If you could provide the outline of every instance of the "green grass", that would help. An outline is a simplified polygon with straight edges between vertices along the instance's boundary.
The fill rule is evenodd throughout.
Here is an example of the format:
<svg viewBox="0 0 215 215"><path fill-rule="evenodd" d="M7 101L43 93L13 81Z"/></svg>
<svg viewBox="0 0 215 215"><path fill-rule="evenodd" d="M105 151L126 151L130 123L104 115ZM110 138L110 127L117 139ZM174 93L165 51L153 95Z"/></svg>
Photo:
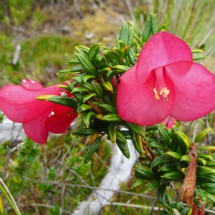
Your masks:
<svg viewBox="0 0 215 215"><path fill-rule="evenodd" d="M60 76L59 79L56 75L56 72L66 67L67 62L73 55L74 51L74 47L79 43L67 37L57 36L44 36L32 38L24 41L20 42L21 47L21 51L19 57L19 61L14 66L12 63L13 55L15 51L16 47L14 43L12 43L12 38L9 38L4 35L0 35L0 68L2 77L0 81L0 86L10 83L20 84L21 80L24 78L30 78L39 81L44 85L48 85L52 83L59 83L59 81L66 80L67 76Z"/></svg>

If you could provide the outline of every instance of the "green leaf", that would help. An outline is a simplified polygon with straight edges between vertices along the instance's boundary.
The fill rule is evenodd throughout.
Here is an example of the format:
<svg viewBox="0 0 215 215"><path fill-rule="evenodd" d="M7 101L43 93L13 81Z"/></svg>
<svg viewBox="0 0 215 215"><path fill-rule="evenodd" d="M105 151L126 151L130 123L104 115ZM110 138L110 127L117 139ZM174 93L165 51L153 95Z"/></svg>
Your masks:
<svg viewBox="0 0 215 215"><path fill-rule="evenodd" d="M113 69L116 69L122 71L122 72L127 71L131 68L130 67L123 65L117 65L113 66Z"/></svg>
<svg viewBox="0 0 215 215"><path fill-rule="evenodd" d="M210 183L215 183L215 175L206 175L204 176L198 176L197 179L197 184Z"/></svg>
<svg viewBox="0 0 215 215"><path fill-rule="evenodd" d="M76 56L80 63L86 71L88 73L94 75L96 75L97 71L96 73L96 69L92 63L84 56L80 54L76 54Z"/></svg>
<svg viewBox="0 0 215 215"><path fill-rule="evenodd" d="M103 86L105 90L109 91L109 92L113 93L113 88L112 84L108 81L106 81L102 83Z"/></svg>
<svg viewBox="0 0 215 215"><path fill-rule="evenodd" d="M135 54L132 49L129 49L128 56L131 64L134 65L137 61L137 56L136 58Z"/></svg>
<svg viewBox="0 0 215 215"><path fill-rule="evenodd" d="M94 62L95 61L100 50L100 48L99 44L95 44L90 48L89 53L89 60Z"/></svg>
<svg viewBox="0 0 215 215"><path fill-rule="evenodd" d="M206 56L202 53L194 53L193 56L194 61L202 60L206 58Z"/></svg>
<svg viewBox="0 0 215 215"><path fill-rule="evenodd" d="M162 124L158 124L157 127L162 140L163 140L163 142L169 145L170 144L171 138L167 128L163 125Z"/></svg>
<svg viewBox="0 0 215 215"><path fill-rule="evenodd" d="M166 146L165 146L162 144L157 142L153 142L149 141L149 146L153 148L157 148L162 150L165 151L167 150Z"/></svg>
<svg viewBox="0 0 215 215"><path fill-rule="evenodd" d="M93 89L94 87L94 92L95 92L97 96L102 97L103 95L103 91L100 85L100 83L99 85L96 81L92 81Z"/></svg>
<svg viewBox="0 0 215 215"><path fill-rule="evenodd" d="M201 158L197 158L197 162L205 166L207 162L205 159Z"/></svg>
<svg viewBox="0 0 215 215"><path fill-rule="evenodd" d="M181 160L182 156L182 155L176 152L169 151L164 154L166 154L177 160Z"/></svg>
<svg viewBox="0 0 215 215"><path fill-rule="evenodd" d="M181 139L187 148L191 147L190 146L190 141L187 135L181 131L176 131L175 134L176 135Z"/></svg>
<svg viewBox="0 0 215 215"><path fill-rule="evenodd" d="M159 186L160 181L158 180L152 180L149 184L147 189L149 192L155 189Z"/></svg>
<svg viewBox="0 0 215 215"><path fill-rule="evenodd" d="M132 189L133 189L139 186L143 186L145 184L144 180L137 178L135 178L135 180L131 188Z"/></svg>
<svg viewBox="0 0 215 215"><path fill-rule="evenodd" d="M82 112L83 111L90 110L93 108L91 106L86 104L82 104L81 107Z"/></svg>
<svg viewBox="0 0 215 215"><path fill-rule="evenodd" d="M70 69L66 69L58 71L57 73L61 74L64 73L70 73L79 72L85 69L83 67L79 65L80 66L74 66L74 67Z"/></svg>
<svg viewBox="0 0 215 215"><path fill-rule="evenodd" d="M90 83L84 83L83 86L84 87L90 91L94 91L94 86Z"/></svg>
<svg viewBox="0 0 215 215"><path fill-rule="evenodd" d="M68 64L79 64L79 62L77 58L75 58L70 60L69 59Z"/></svg>
<svg viewBox="0 0 215 215"><path fill-rule="evenodd" d="M165 156L160 156L156 158L151 162L150 169L151 167L151 169L157 166L165 163L166 164L169 162L168 158Z"/></svg>
<svg viewBox="0 0 215 215"><path fill-rule="evenodd" d="M119 40L123 41L125 45L126 45L130 46L132 42L133 36L134 30L133 32L133 27L131 27L125 22L124 22L121 28L119 36Z"/></svg>
<svg viewBox="0 0 215 215"><path fill-rule="evenodd" d="M151 21L151 16L147 16L147 19L145 27L143 33L142 38L145 43L148 39L150 35L151 31L152 24Z"/></svg>
<svg viewBox="0 0 215 215"><path fill-rule="evenodd" d="M138 167L135 171L135 177L143 179L150 180L156 179L156 175L147 167L145 166L143 167Z"/></svg>
<svg viewBox="0 0 215 215"><path fill-rule="evenodd" d="M69 107L73 108L77 108L77 102L73 99L68 97L56 96L52 96L47 99L47 100L57 104L59 104Z"/></svg>
<svg viewBox="0 0 215 215"><path fill-rule="evenodd" d="M184 155L182 156L180 161L190 162L190 159L188 155Z"/></svg>
<svg viewBox="0 0 215 215"><path fill-rule="evenodd" d="M198 158L202 158L208 160L213 161L213 159L212 155L204 154L198 154ZM214 160L214 162L215 162L215 161Z"/></svg>
<svg viewBox="0 0 215 215"><path fill-rule="evenodd" d="M3 195L4 193L4 195L13 209L15 211L16 215L21 215L21 214L17 205L13 197L8 189L6 185L0 177L0 190Z"/></svg>
<svg viewBox="0 0 215 215"><path fill-rule="evenodd" d="M144 152L142 142L142 137L138 134L134 132L130 129L129 130L129 131L131 138L133 144L137 152L140 152L138 153L143 154Z"/></svg>
<svg viewBox="0 0 215 215"><path fill-rule="evenodd" d="M97 95L94 93L89 93L91 94L87 94L87 95L83 97L83 103L90 99L91 98Z"/></svg>
<svg viewBox="0 0 215 215"><path fill-rule="evenodd" d="M88 128L90 124L90 121L91 117L95 115L95 113L93 112L88 112L83 114L83 119L82 117L83 121Z"/></svg>
<svg viewBox="0 0 215 215"><path fill-rule="evenodd" d="M116 130L116 124L114 123L109 123L108 125L107 132L110 139L112 143L115 143L116 141L116 135L117 137Z"/></svg>
<svg viewBox="0 0 215 215"><path fill-rule="evenodd" d="M209 199L213 202L215 203L215 200L214 195L209 194L211 193L205 192L205 194L207 197Z"/></svg>
<svg viewBox="0 0 215 215"><path fill-rule="evenodd" d="M211 167L215 167L215 160L211 161L207 161L206 166Z"/></svg>
<svg viewBox="0 0 215 215"><path fill-rule="evenodd" d="M93 129L89 128L78 128L80 129L76 129L71 132L75 135L85 135L86 136L91 135L96 133L97 132Z"/></svg>
<svg viewBox="0 0 215 215"><path fill-rule="evenodd" d="M158 186L157 192L158 200L159 203L163 203L165 201L165 197L167 184L160 184L162 185Z"/></svg>
<svg viewBox="0 0 215 215"><path fill-rule="evenodd" d="M103 53L107 59L106 60L111 62L116 61L114 62L119 62L121 59L118 53L114 51L107 50L106 49Z"/></svg>
<svg viewBox="0 0 215 215"><path fill-rule="evenodd" d="M163 173L168 172L172 172L176 170L172 164L165 164L161 166L158 171L161 172L165 172Z"/></svg>
<svg viewBox="0 0 215 215"><path fill-rule="evenodd" d="M117 112L116 108L108 104L100 104L98 105L111 113L116 113Z"/></svg>
<svg viewBox="0 0 215 215"><path fill-rule="evenodd" d="M136 124L125 122L126 126L131 130L136 133L142 136L143 137L145 137L145 133L142 126Z"/></svg>
<svg viewBox="0 0 215 215"><path fill-rule="evenodd" d="M213 130L209 127L203 130L199 133L197 135L195 138L194 142L196 143L200 142L205 138L208 133L212 131Z"/></svg>
<svg viewBox="0 0 215 215"><path fill-rule="evenodd" d="M89 80L91 79L95 79L95 76L93 75L87 75L89 74L83 76L83 80L85 83Z"/></svg>
<svg viewBox="0 0 215 215"><path fill-rule="evenodd" d="M215 146L198 146L197 148L198 150L202 150L215 151Z"/></svg>
<svg viewBox="0 0 215 215"><path fill-rule="evenodd" d="M100 137L96 139L94 143L90 146L86 154L85 153L84 162L87 163L88 163L93 155L98 149L101 143L101 137Z"/></svg>
<svg viewBox="0 0 215 215"><path fill-rule="evenodd" d="M117 122L121 121L121 118L117 115L119 114L110 114L103 116L101 119L105 121L112 122Z"/></svg>
<svg viewBox="0 0 215 215"><path fill-rule="evenodd" d="M215 169L214 169L207 167L202 166L198 166L197 169L197 175L199 176L203 175L201 176L206 175L211 175L209 174L215 175Z"/></svg>
<svg viewBox="0 0 215 215"><path fill-rule="evenodd" d="M158 32L158 26L157 21L156 14L151 14L151 18L152 28L152 33L155 34Z"/></svg>
<svg viewBox="0 0 215 215"><path fill-rule="evenodd" d="M211 194L215 194L215 183L203 183L205 184L201 184L200 187L207 192Z"/></svg>
<svg viewBox="0 0 215 215"><path fill-rule="evenodd" d="M180 181L178 180L183 179L184 175L180 172L174 171L176 172L173 172L167 173L161 176L163 178L173 181Z"/></svg>
<svg viewBox="0 0 215 215"><path fill-rule="evenodd" d="M116 133L116 135L117 133L116 142L119 148L125 157L128 158L130 157L130 154L126 138L124 136L121 132L117 131Z"/></svg>
<svg viewBox="0 0 215 215"><path fill-rule="evenodd" d="M89 90L83 87L75 87L72 91L72 93L81 92L89 92Z"/></svg>

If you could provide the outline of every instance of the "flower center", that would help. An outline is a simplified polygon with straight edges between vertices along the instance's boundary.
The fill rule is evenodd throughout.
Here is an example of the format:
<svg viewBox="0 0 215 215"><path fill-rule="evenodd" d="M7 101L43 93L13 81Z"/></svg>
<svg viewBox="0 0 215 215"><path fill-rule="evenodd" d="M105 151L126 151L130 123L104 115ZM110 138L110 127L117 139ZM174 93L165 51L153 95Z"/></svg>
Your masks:
<svg viewBox="0 0 215 215"><path fill-rule="evenodd" d="M164 78L164 74L163 67L158 67L160 68L155 69L156 83L155 88L153 88L154 96L155 99L158 100L161 98L159 97L163 97L163 98L166 102L168 99L168 95L170 94L170 90L168 89Z"/></svg>

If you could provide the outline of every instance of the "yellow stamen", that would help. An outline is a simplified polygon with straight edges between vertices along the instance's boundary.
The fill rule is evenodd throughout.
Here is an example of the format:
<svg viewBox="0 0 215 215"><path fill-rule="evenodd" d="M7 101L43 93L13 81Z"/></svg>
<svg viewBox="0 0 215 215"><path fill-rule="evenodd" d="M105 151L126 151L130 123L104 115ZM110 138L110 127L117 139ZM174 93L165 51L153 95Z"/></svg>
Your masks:
<svg viewBox="0 0 215 215"><path fill-rule="evenodd" d="M156 89L157 88L153 88L154 96L155 99L157 100L161 99L160 98Z"/></svg>

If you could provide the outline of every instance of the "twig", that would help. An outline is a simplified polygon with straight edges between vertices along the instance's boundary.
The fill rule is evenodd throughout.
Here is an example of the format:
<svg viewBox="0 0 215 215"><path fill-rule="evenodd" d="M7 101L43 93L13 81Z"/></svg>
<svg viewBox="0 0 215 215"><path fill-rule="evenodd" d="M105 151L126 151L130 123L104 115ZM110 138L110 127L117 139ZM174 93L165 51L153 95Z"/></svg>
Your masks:
<svg viewBox="0 0 215 215"><path fill-rule="evenodd" d="M34 207L40 207L51 208L54 206L50 205L37 203L32 203L31 206ZM60 209L61 215L63 211L64 215L65 214L71 214L71 212L65 210L61 210L63 209L61 207Z"/></svg>
<svg viewBox="0 0 215 215"><path fill-rule="evenodd" d="M58 163L66 169L73 174L84 184L90 189L91 189L88 183L84 180L83 179L83 178L78 175L80 174L78 174L74 171L71 169L70 169L65 165L61 162L59 161L56 162ZM106 201L110 203L116 212L117 215L119 215L119 213L117 209L112 203L113 202L111 202L106 198L100 194L96 192L94 192L95 194L101 197L106 200Z"/></svg>

